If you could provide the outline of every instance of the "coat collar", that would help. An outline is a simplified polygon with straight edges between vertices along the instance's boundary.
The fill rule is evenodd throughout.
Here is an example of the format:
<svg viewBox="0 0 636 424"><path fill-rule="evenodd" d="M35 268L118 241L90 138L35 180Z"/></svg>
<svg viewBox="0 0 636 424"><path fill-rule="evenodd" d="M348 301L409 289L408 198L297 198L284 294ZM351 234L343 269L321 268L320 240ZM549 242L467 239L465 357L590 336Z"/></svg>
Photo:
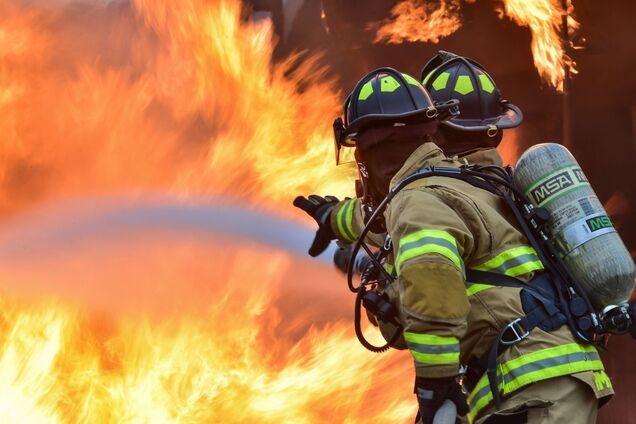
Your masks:
<svg viewBox="0 0 636 424"><path fill-rule="evenodd" d="M441 149L435 143L429 142L420 146L412 153L392 179L390 185L392 187L408 176L423 168L433 166L457 167L466 164L496 165L501 166L503 162L498 152L495 148L481 149L473 151L460 157L455 156L451 158L446 157Z"/></svg>

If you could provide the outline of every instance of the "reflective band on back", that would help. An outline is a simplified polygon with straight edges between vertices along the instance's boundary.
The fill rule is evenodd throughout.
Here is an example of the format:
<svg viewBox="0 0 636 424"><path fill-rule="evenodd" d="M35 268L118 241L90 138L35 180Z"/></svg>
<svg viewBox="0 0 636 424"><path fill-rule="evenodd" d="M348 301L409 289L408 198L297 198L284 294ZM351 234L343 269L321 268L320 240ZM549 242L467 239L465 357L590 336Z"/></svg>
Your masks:
<svg viewBox="0 0 636 424"><path fill-rule="evenodd" d="M352 242L356 240L356 235L353 229L352 225L354 210L356 206L358 200L357 198L349 200L340 208L337 214L336 219L338 230L341 236L348 241Z"/></svg>
<svg viewBox="0 0 636 424"><path fill-rule="evenodd" d="M487 271L499 273L514 277L534 271L543 270L543 265L539 259L534 249L529 246L521 246L506 250L495 257L476 267L474 269L481 271Z"/></svg>
<svg viewBox="0 0 636 424"><path fill-rule="evenodd" d="M427 254L437 254L449 259L463 274L464 270L463 262L459 254L456 241L448 232L440 230L421 230L403 237L400 241L399 249L396 261L398 276L401 272L403 263L410 259Z"/></svg>
<svg viewBox="0 0 636 424"><path fill-rule="evenodd" d="M534 382L585 371L603 371L603 365L594 346L586 346L574 343L540 350L516 358L499 365L497 374L499 390L505 395ZM493 397L490 388L487 376L483 375L468 399L470 407L469 420L472 423L477 414L492 401Z"/></svg>

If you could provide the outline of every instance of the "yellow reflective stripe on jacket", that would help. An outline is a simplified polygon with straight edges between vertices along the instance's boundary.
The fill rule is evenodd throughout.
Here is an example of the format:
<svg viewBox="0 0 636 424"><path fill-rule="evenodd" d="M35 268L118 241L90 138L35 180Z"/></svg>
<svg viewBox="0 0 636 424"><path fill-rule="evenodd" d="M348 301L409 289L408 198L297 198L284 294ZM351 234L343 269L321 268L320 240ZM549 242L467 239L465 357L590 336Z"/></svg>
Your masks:
<svg viewBox="0 0 636 424"><path fill-rule="evenodd" d="M572 343L528 353L501 364L497 368L498 387L504 396L531 383L561 376L587 371L603 371L604 367L594 346ZM468 398L470 409L468 417L471 424L479 412L491 402L493 398L487 377L484 373Z"/></svg>
<svg viewBox="0 0 636 424"><path fill-rule="evenodd" d="M494 285L481 283L466 283L466 293L469 297L482 291L495 287Z"/></svg>
<svg viewBox="0 0 636 424"><path fill-rule="evenodd" d="M499 273L514 277L534 271L543 270L544 268L535 251L531 246L521 246L506 250L482 264L473 269L481 271L487 271Z"/></svg>
<svg viewBox="0 0 636 424"><path fill-rule="evenodd" d="M390 274L394 271L394 265L392 263L388 263L388 261L384 266L385 270Z"/></svg>
<svg viewBox="0 0 636 424"><path fill-rule="evenodd" d="M449 337L409 332L404 332L404 337L406 344L415 360L418 364L433 365L438 365L455 364L459 363L459 354L460 350L459 339L451 336Z"/></svg>
<svg viewBox="0 0 636 424"><path fill-rule="evenodd" d="M605 389L611 389L612 387L611 381L608 375L602 370L598 371L593 371L594 376L595 384L597 391L601 391Z"/></svg>
<svg viewBox="0 0 636 424"><path fill-rule="evenodd" d="M457 243L451 234L446 231L440 230L433 230L423 229L410 234L400 239L398 254L396 260L396 264L398 275L400 274L403 263L410 259L427 254L435 253L445 257L451 261L459 269L464 273L464 265L457 248Z"/></svg>
<svg viewBox="0 0 636 424"><path fill-rule="evenodd" d="M346 240L351 242L355 241L357 237L353 228L352 224L354 211L357 206L358 199L354 198L346 201L342 207L338 210L336 219L338 230L341 236Z"/></svg>

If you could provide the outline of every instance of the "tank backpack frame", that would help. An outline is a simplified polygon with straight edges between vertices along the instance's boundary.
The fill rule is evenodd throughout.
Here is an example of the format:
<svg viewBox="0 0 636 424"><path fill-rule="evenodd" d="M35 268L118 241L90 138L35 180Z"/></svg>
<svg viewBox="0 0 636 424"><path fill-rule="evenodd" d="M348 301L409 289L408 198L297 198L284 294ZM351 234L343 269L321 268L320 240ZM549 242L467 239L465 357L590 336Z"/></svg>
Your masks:
<svg viewBox="0 0 636 424"><path fill-rule="evenodd" d="M373 252L364 241L375 220L381 219L381 215L388 204L400 191L413 182L427 177L440 176L462 180L476 187L500 196L510 208L517 220L523 233L527 238L543 264L545 272L540 274L549 277L530 284L506 275L489 272L470 270L466 271L467 280L486 280L497 286L516 287L524 289L530 304L537 305L531 311L524 308L526 315L514 320L505 327L488 355L490 359L482 361L485 368L492 368L497 356L510 346L526 338L534 327L553 330L566 323L576 338L586 343L591 343L602 349L606 349L609 335L630 332L636 338L636 326L632 326L633 318L636 314L636 305L619 305L607 311L597 312L583 289L567 267L552 242L548 223L551 215L546 209L534 206L522 191L515 187L510 168L493 165L467 165L459 168L441 167L426 167L400 181L368 217L366 224L353 246L347 272L347 283L350 290L356 294L354 321L356 334L363 347L375 352L386 351L399 337L402 330L386 299L376 293L374 289L380 284L389 284L396 278L384 268L381 262L391 249L386 243L379 251ZM362 305L383 320L397 324L395 333L384 346L375 346L365 339L361 329L360 318ZM355 259L362 248L368 256L368 269L363 272L358 286L354 286Z"/></svg>

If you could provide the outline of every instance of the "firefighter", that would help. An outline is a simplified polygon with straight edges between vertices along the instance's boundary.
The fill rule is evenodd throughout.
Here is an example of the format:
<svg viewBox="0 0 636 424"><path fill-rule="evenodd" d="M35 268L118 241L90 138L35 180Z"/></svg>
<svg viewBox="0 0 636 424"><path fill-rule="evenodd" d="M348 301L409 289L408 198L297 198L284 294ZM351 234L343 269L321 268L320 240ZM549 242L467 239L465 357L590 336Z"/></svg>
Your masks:
<svg viewBox="0 0 636 424"><path fill-rule="evenodd" d="M385 225L392 242L392 263L398 278L385 292L398 310L406 346L411 352L415 366L415 387L422 423L430 424L439 406L447 399L456 404L459 415L467 414L471 423L558 423L567 420L578 423L594 423L599 403L606 401L613 392L595 347L577 341L563 319L542 323L528 333L516 321L527 313L528 303L522 305L520 288L498 286L494 281L466 281L466 274L473 269L533 282L543 275L543 265L500 197L465 182L445 177L430 177L410 184L393 198L384 213ZM365 205L372 207L397 183L420 169L430 166L459 167L468 162L501 165L501 159L494 148L501 139L501 130L519 125L522 119L519 109L502 100L493 80L479 64L463 57L442 53L424 67L424 82L437 100L460 99L462 112L458 118L440 124L429 111L433 104L424 88L399 72L385 68L374 71L359 81L345 104L345 122L341 125L336 121L337 146L354 146L364 192L364 197L339 202L334 197L297 197L295 204L315 218L319 226L310 254L317 255L334 238L350 243L358 236ZM494 387L486 374L488 355L501 340L508 343L496 357L496 377ZM466 399L459 380L460 364L469 366L463 381L470 392Z"/></svg>

